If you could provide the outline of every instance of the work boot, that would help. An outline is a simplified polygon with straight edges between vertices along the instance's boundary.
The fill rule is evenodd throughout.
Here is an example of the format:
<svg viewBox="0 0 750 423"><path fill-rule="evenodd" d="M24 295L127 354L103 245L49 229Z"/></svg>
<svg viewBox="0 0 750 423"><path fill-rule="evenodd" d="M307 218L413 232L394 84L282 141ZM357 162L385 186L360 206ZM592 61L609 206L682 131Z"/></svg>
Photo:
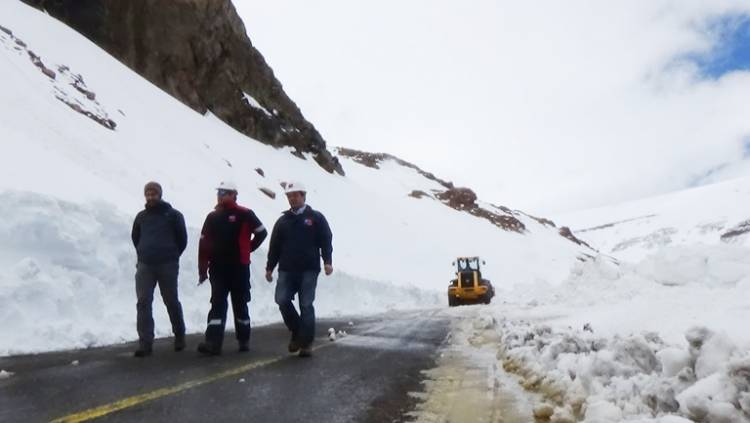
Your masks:
<svg viewBox="0 0 750 423"><path fill-rule="evenodd" d="M307 345L309 346L301 347L299 349L299 357L311 357L312 355L312 349L311 345Z"/></svg>
<svg viewBox="0 0 750 423"><path fill-rule="evenodd" d="M249 350L249 342L240 342L239 345L239 352L248 352Z"/></svg>
<svg viewBox="0 0 750 423"><path fill-rule="evenodd" d="M180 335L175 335L174 340L174 351L178 352L184 350L186 346L185 337L184 333Z"/></svg>
<svg viewBox="0 0 750 423"><path fill-rule="evenodd" d="M141 343L134 353L134 357L142 358L145 357L152 355L152 345L147 343Z"/></svg>
<svg viewBox="0 0 750 423"><path fill-rule="evenodd" d="M221 353L221 348L207 342L201 342L198 346L197 351L202 354L211 356L220 355Z"/></svg>
<svg viewBox="0 0 750 423"><path fill-rule="evenodd" d="M296 335L294 334L293 334L290 340L288 345L288 349L289 353L295 353L299 351L300 347L299 343L296 339Z"/></svg>

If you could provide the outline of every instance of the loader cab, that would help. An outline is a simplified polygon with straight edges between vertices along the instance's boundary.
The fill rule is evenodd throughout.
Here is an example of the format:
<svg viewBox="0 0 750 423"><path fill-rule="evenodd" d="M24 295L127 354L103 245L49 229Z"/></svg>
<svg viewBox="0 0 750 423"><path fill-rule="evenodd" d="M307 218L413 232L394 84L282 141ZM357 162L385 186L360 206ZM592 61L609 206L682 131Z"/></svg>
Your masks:
<svg viewBox="0 0 750 423"><path fill-rule="evenodd" d="M474 279L482 280L481 276L480 261L479 257L468 257L464 258L459 258L454 262L457 270L456 273L458 282L464 285L468 285L470 282L473 286Z"/></svg>

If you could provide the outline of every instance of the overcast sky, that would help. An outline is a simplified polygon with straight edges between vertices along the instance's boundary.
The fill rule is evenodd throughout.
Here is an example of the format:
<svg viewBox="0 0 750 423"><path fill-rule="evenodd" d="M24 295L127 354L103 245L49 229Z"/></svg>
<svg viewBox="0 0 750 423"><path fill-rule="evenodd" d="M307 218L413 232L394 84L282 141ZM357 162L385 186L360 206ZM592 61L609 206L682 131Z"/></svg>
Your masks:
<svg viewBox="0 0 750 423"><path fill-rule="evenodd" d="M508 2L485 0L325 0L233 0L253 41L293 99L331 145L395 154L456 183L471 187L486 200L544 215L638 198L749 173L746 157L750 151L750 34L750 1L690 0Z"/></svg>

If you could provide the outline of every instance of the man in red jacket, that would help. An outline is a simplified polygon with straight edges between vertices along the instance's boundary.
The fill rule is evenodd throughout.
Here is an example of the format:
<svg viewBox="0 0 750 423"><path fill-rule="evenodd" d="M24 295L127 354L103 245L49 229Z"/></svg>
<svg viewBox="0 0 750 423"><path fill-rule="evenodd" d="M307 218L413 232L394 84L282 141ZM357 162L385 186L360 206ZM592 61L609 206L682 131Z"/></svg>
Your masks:
<svg viewBox="0 0 750 423"><path fill-rule="evenodd" d="M205 335L205 342L199 344L198 351L209 356L221 354L228 306L227 295L231 296L237 338L240 352L248 351L250 332L250 320L247 304L250 300L250 253L258 248L267 236L267 231L253 211L237 204L237 186L230 182L222 182L217 189L217 206L207 216L202 229L199 247L199 285L209 278L211 286L211 309L208 315L208 323Z"/></svg>

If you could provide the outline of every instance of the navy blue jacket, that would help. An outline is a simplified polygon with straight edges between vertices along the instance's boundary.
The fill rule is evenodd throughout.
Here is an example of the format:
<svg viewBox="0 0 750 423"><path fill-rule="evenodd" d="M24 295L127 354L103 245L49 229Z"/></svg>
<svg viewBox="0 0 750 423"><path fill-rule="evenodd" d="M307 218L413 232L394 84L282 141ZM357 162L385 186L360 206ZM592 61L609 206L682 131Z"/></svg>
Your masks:
<svg viewBox="0 0 750 423"><path fill-rule="evenodd" d="M271 236L266 269L273 270L278 263L280 271L294 272L313 271L320 271L320 260L322 256L324 264L332 264L332 233L328 223L323 214L307 206L303 214L297 215L290 210L284 212L274 225Z"/></svg>
<svg viewBox="0 0 750 423"><path fill-rule="evenodd" d="M183 215L166 202L161 201L152 207L147 207L137 215L134 221L131 235L133 243L136 249L139 262L150 264L161 264L173 261L177 261L186 248L187 242L187 233Z"/></svg>

